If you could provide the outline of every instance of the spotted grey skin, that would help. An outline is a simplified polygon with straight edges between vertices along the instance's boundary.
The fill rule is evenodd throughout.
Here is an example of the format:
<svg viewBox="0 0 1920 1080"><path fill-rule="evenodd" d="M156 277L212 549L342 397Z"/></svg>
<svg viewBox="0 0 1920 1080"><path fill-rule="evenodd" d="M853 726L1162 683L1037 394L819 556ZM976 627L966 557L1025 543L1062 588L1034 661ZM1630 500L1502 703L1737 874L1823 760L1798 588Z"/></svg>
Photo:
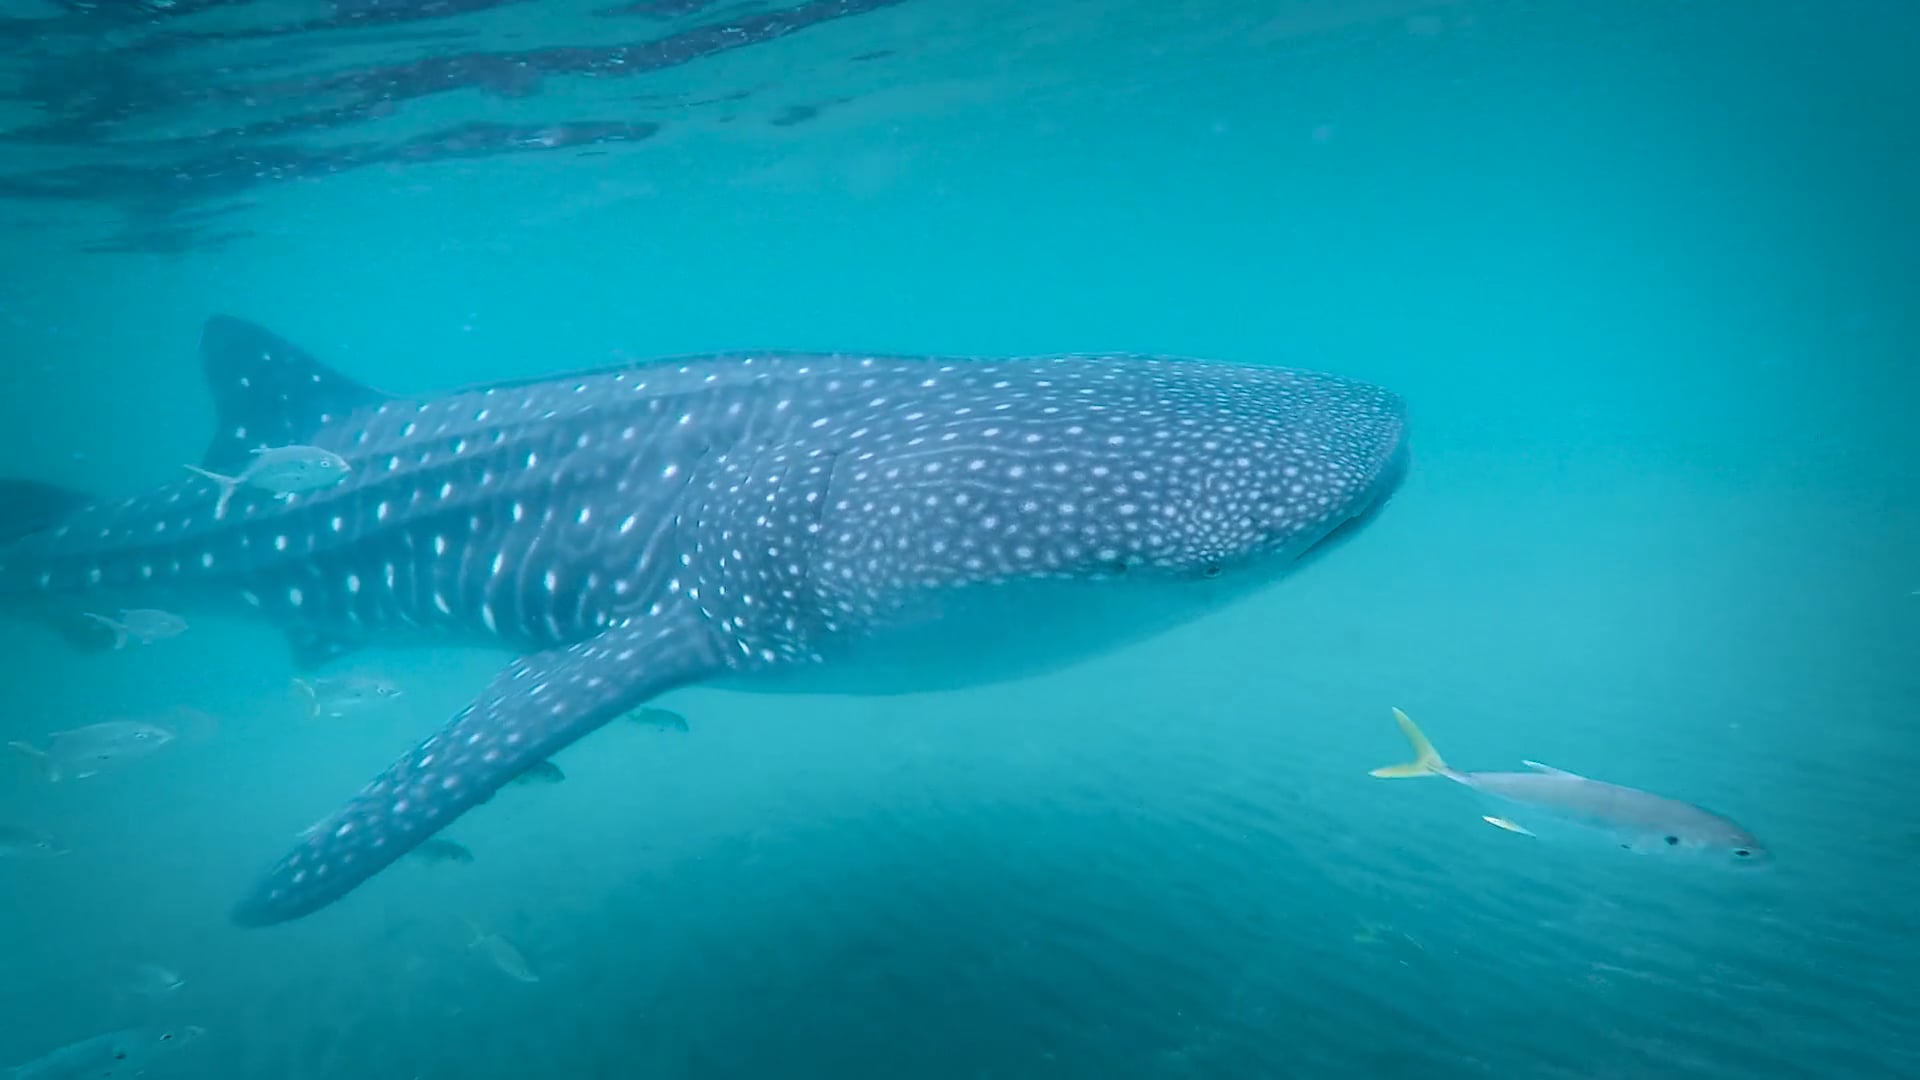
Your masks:
<svg viewBox="0 0 1920 1080"><path fill-rule="evenodd" d="M777 353L721 354L486 387L425 399L387 397L347 380L260 327L216 316L201 344L221 423L203 466L220 472L260 445L306 444L338 452L352 467L344 482L283 500L244 490L216 514L217 486L192 475L135 497L79 503L43 486L14 485L15 521L50 525L0 548L0 594L47 613L102 592L149 602L237 604L284 627L304 665L404 630L423 640L484 639L520 654L472 703L304 837L233 911L243 926L292 920L333 902L538 761L668 689L704 681L780 690L820 687L881 692L988 680L1060 664L1191 617L1284 571L1369 518L1397 485L1405 466L1403 403L1385 389L1333 377L1283 369L1123 355L980 359Z"/></svg>

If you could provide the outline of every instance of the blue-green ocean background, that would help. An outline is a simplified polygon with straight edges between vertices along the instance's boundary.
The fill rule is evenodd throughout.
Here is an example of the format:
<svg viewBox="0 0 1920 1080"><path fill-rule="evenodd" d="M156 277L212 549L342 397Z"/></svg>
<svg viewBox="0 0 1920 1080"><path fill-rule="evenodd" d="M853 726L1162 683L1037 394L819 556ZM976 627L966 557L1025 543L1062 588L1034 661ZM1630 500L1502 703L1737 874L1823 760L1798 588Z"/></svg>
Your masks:
<svg viewBox="0 0 1920 1080"><path fill-rule="evenodd" d="M1315 367L1385 383L1412 403L1414 471L1387 512L1339 552L1219 615L1049 677L967 691L872 699L676 692L688 736L611 726L560 755L565 784L509 791L448 831L477 854L469 867L402 862L331 910L268 932L229 926L227 908L301 829L465 703L502 658L463 649L356 657L407 686L404 709L331 723L303 719L284 643L263 625L205 620L175 641L82 657L34 623L0 622L0 739L191 705L219 722L135 769L49 786L24 761L0 762L0 820L50 830L76 849L64 859L0 861L0 1064L133 1022L200 1023L208 1035L150 1068L155 1078L661 1077L1888 1077L1920 1075L1920 737L1920 376L1915 253L1920 236L1920 7L1897 3L1125 3L912 1L661 76L676 89L775 80L795 102L847 98L804 125L686 123L631 149L365 170L258 192L248 240L208 255L81 255L86 208L9 205L0 264L0 471L120 494L162 482L198 457L213 423L194 354L200 322L217 311L262 321L358 379L412 393L669 353L747 346L974 354L1130 349ZM1527 757L1716 807L1766 838L1774 865L1748 874L1558 849L1488 828L1463 790L1366 777L1407 752L1387 711L1405 707L1458 766L1505 769ZM467 947L467 917L512 939L543 979L512 983ZM160 1003L115 994L117 973L142 960L179 970L189 985ZM497 107L459 96L409 103L408 117Z"/></svg>

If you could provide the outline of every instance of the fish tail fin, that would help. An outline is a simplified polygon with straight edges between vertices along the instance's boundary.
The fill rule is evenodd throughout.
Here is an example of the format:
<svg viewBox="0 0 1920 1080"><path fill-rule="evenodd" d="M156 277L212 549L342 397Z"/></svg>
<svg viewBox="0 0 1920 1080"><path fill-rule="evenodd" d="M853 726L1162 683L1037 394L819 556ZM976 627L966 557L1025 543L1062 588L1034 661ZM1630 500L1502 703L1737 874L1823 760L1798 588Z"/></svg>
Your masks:
<svg viewBox="0 0 1920 1080"><path fill-rule="evenodd" d="M218 485L219 494L214 513L216 519L223 519L230 501L240 482L239 478L222 474L191 464L184 464L185 469Z"/></svg>
<svg viewBox="0 0 1920 1080"><path fill-rule="evenodd" d="M1407 778L1427 776L1448 776L1452 771L1427 738L1408 716L1398 708L1394 708L1393 713L1398 724L1414 749L1415 760L1402 764L1385 766L1371 770L1370 775L1383 778Z"/></svg>
<svg viewBox="0 0 1920 1080"><path fill-rule="evenodd" d="M129 642L129 637L124 624L106 616L91 612L84 612L82 616L112 631L114 635L113 649L123 649Z"/></svg>
<svg viewBox="0 0 1920 1080"><path fill-rule="evenodd" d="M320 715L320 701L317 690L310 682L303 678L295 677L290 681L307 697L309 710L308 720L317 720Z"/></svg>
<svg viewBox="0 0 1920 1080"><path fill-rule="evenodd" d="M34 761L40 768L48 781L56 782L62 779L57 762L46 752L24 741L11 741L6 745L20 754Z"/></svg>

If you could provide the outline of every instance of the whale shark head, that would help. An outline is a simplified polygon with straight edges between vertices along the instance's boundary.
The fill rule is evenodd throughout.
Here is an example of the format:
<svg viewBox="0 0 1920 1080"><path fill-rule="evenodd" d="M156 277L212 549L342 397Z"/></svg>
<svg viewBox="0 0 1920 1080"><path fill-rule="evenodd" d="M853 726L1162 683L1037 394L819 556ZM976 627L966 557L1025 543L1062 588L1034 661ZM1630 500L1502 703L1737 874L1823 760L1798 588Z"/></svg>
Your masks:
<svg viewBox="0 0 1920 1080"><path fill-rule="evenodd" d="M94 501L32 483L1 488L0 599L48 613L70 605L220 602L250 612L287 632L303 667L400 631L430 641L480 638L519 655L472 703L306 834L233 912L247 926L293 919L330 904L536 763L670 688L711 681L773 685L794 672L883 671L913 687L947 685L953 671L991 677L995 652L1026 662L1079 655L1161 627L1299 566L1350 537L1381 509L1407 471L1405 408L1397 395L1368 383L1291 369L1128 354L985 359L775 352L712 354L408 398L371 391L262 329L224 316L210 321L202 345L219 423L199 470L232 472L263 447L300 446L337 455L347 467L339 482L293 493L221 487L195 472L132 498Z"/></svg>

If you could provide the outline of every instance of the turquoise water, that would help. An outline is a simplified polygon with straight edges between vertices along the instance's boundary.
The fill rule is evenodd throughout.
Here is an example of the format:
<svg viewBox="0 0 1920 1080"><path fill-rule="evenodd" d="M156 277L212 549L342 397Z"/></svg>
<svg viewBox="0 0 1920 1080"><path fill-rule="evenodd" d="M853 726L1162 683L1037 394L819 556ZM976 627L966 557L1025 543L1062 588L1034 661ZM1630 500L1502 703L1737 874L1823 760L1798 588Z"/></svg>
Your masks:
<svg viewBox="0 0 1920 1080"><path fill-rule="evenodd" d="M1914 720L1920 687L1920 449L1915 311L1920 20L1902 5L1697 2L1630 12L1568 2L980 3L906 0L628 79L576 76L415 97L301 145L397 140L467 122L651 121L660 133L629 145L375 164L245 189L218 250L84 252L154 212L136 196L0 202L0 456L6 472L118 495L158 485L201 454L213 420L194 352L201 321L220 311L263 322L361 380L414 393L662 354L747 346L976 354L1129 349L1322 368L1392 386L1412 403L1414 470L1393 504L1350 545L1225 612L1049 677L894 699L673 693L687 735L614 725L560 754L564 784L509 791L447 832L475 851L472 865L399 864L334 908L275 930L236 930L226 910L291 837L463 705L502 662L484 650L374 653L353 662L405 683L403 706L334 722L304 720L285 645L262 624L211 620L148 648L83 657L34 622L0 622L0 738L192 707L191 737L122 772L57 786L1 761L0 820L54 832L75 851L54 861L0 860L0 1063L132 1024L204 1025L206 1035L150 1064L153 1077L1870 1077L1920 1074ZM241 81L457 51L628 40L744 20L759 4L618 21L589 4L498 8L417 24L419 39L328 29L144 55L128 69L164 103L64 143L5 143L0 176L191 154L266 108L163 93L201 64ZM1407 754L1388 711L1397 704L1462 768L1513 768L1524 757L1715 807L1766 839L1773 865L1748 874L1554 847L1487 827L1463 790L1365 776ZM27 75L66 79L47 56L100 64L164 33L242 25L254 5L215 6L87 37L44 4L61 38L11 39L13 131L45 117ZM514 942L541 981L512 982L469 947L468 919ZM179 971L187 985L157 1001L123 993L120 974L142 961Z"/></svg>

